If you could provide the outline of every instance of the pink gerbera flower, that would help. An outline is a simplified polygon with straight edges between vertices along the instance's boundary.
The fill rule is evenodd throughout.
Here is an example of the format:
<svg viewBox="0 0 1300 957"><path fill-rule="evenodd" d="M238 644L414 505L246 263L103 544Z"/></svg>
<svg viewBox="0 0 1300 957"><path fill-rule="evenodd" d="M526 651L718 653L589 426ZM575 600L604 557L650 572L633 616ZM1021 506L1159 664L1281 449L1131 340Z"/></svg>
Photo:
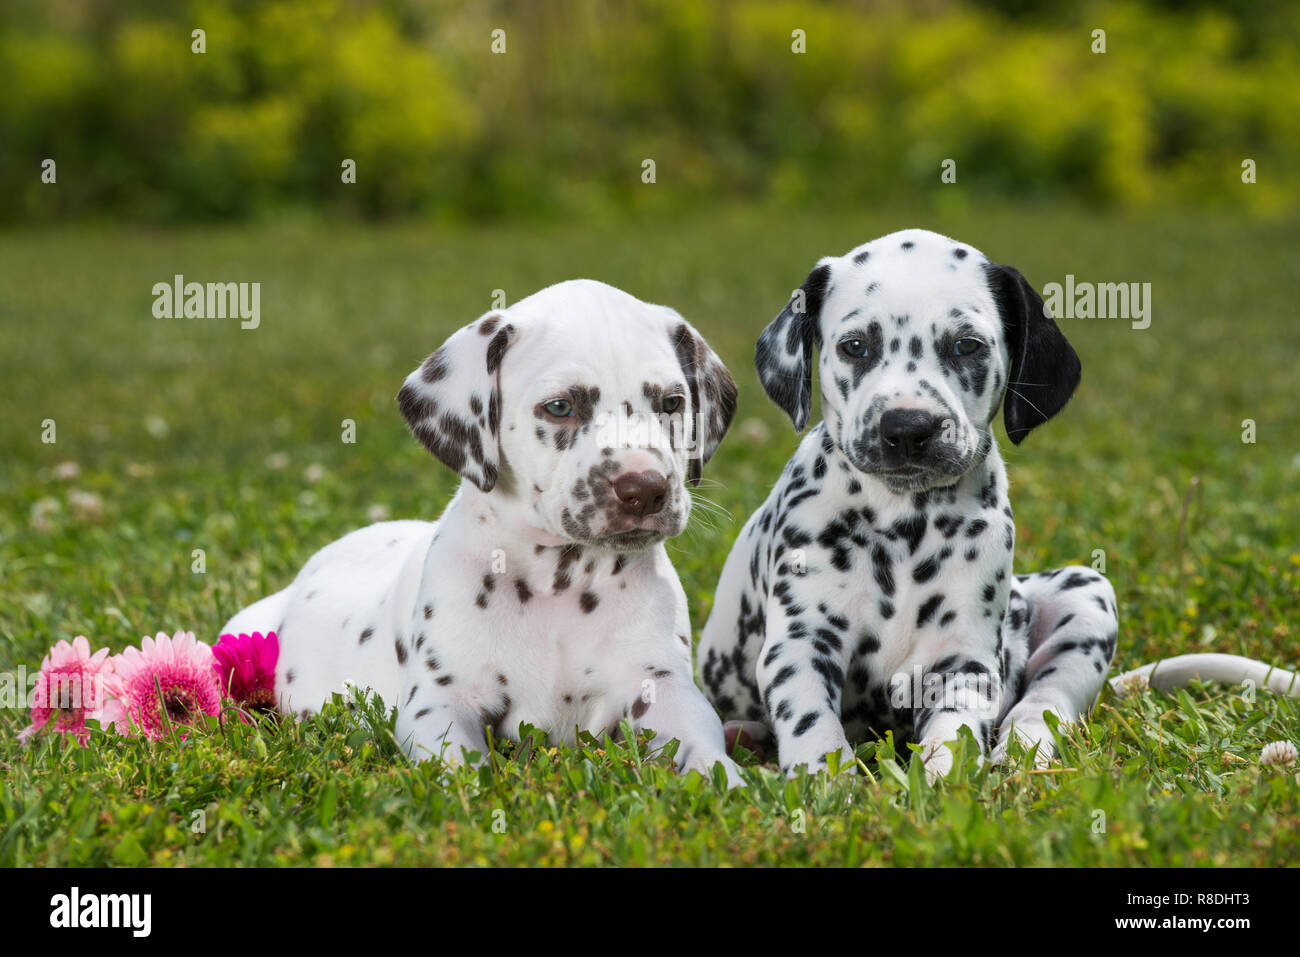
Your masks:
<svg viewBox="0 0 1300 957"><path fill-rule="evenodd" d="M166 735L168 725L194 725L205 715L218 715L220 702L219 676L211 647L197 640L192 632L178 632L170 638L163 632L154 638L144 636L140 649L129 648L114 658L113 674L106 681L109 693L116 699L108 702L104 709L102 722L128 734L137 729L152 740Z"/></svg>
<svg viewBox="0 0 1300 957"><path fill-rule="evenodd" d="M107 648L91 654L88 638L78 635L71 644L61 639L43 660L33 695L30 726L19 733L19 740L24 742L40 731L49 730L76 735L84 747L89 733L85 723L88 718L101 719L106 699L105 679L114 671Z"/></svg>
<svg viewBox="0 0 1300 957"><path fill-rule="evenodd" d="M252 634L222 634L213 650L223 692L241 707L249 711L275 713L277 703L274 689L275 673L279 649L276 632L270 632L264 636L259 631Z"/></svg>

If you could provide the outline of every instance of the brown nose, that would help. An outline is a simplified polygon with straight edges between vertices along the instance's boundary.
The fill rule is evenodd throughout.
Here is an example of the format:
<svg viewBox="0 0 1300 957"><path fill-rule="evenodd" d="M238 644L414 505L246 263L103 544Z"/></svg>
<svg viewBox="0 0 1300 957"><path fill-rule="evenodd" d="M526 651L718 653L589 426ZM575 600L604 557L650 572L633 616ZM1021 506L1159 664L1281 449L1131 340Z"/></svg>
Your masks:
<svg viewBox="0 0 1300 957"><path fill-rule="evenodd" d="M624 514L643 516L660 512L664 506L668 489L667 481L664 475L653 469L641 472L626 473L613 480L612 484Z"/></svg>

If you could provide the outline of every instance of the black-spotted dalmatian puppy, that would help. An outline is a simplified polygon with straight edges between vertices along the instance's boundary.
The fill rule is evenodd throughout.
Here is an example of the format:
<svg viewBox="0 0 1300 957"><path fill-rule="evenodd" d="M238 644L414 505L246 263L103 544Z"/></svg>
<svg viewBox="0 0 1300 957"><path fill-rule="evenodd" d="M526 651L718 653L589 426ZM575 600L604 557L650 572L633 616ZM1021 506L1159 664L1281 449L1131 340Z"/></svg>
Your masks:
<svg viewBox="0 0 1300 957"><path fill-rule="evenodd" d="M724 435L735 409L736 390L728 371L691 325L668 307L650 305L605 284L586 280L560 283L461 328L408 377L398 396L400 408L417 439L465 479L438 522L386 521L354 532L315 553L290 586L237 614L224 632L277 631L281 649L274 686L284 712L310 713L348 682L373 689L398 707L396 731L413 756L462 760L462 751L487 753L486 732L517 739L520 721L546 730L554 741L573 743L579 730L617 733L621 720L681 742L676 758L680 768L706 770L721 762L731 785L743 782L725 751L722 724L692 679L688 604L662 543L685 529L692 502L688 490Z"/></svg>
<svg viewBox="0 0 1300 957"><path fill-rule="evenodd" d="M830 752L851 763L853 743L893 730L896 742L919 742L930 776L946 773L953 756L946 746L964 725L999 760L1014 730L1046 760L1054 747L1043 711L1069 721L1087 710L1099 694L1116 648L1117 614L1113 589L1102 576L1084 566L1019 577L1011 574L1015 533L1005 470L991 431L1000 405L1008 435L1015 444L1062 409L1080 380L1080 361L1029 283L1013 268L997 265L966 244L923 230L906 230L820 261L758 341L756 363L764 388L802 430L811 413L813 363L818 364L824 420L807 434L763 506L747 522L726 563L698 651L702 684L723 716L750 722L741 728L753 742L774 731L782 769L821 768Z"/></svg>

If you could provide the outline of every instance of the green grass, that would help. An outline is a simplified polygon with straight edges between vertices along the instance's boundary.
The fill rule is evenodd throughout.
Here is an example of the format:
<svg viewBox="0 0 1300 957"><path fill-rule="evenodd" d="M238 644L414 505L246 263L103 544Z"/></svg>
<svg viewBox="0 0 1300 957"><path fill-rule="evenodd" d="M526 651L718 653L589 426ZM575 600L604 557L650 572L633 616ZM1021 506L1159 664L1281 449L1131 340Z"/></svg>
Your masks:
<svg viewBox="0 0 1300 957"><path fill-rule="evenodd" d="M409 437L392 400L403 377L452 330L484 312L498 287L513 301L550 282L583 274L675 306L696 323L733 369L742 393L736 423L707 474L707 493L733 520L697 523L670 546L699 630L730 543L798 441L760 389L750 363L753 340L817 258L909 224L946 231L1021 269L1038 286L1065 279L1152 282L1154 322L1142 332L1122 320L1062 320L1084 363L1084 384L1064 414L1016 448L1004 441L1016 511L1019 570L1092 562L1099 548L1120 597L1119 668L1185 650L1223 650L1293 665L1300 598L1300 427L1296 404L1300 221L1254 222L1201 212L1118 218L1066 207L998 207L930 215L714 209L689 220L604 228L519 226L450 231L299 224L176 232L71 229L0 236L0 449L0 672L36 666L51 643L80 634L118 650L157 630L192 629L209 642L230 613L285 583L314 550L362 523L377 503L397 517L436 517L456 481ZM1054 773L965 766L933 788L886 745L860 748L861 774L784 781L772 768L755 769L753 787L728 793L701 777L677 778L658 743L502 746L488 769L454 771L399 760L382 713L336 709L301 725L224 724L173 743L104 738L85 750L51 739L23 749L14 742L27 714L0 708L0 864L735 864L1285 864L1300 851L1300 786L1294 774L1260 767L1259 749L1270 740L1300 741L1300 705L1266 695L1248 701L1237 689L1118 699L1107 693L1087 724L1068 732ZM151 286L179 272L189 279L261 281L262 328L243 332L233 320L153 319ZM72 460L81 467L75 479L57 478L53 467ZM42 419L57 421L57 443L41 443ZM357 443L340 442L342 419L356 420ZM1256 421L1257 443L1242 444L1242 420ZM206 574L191 573L194 548L206 552Z"/></svg>

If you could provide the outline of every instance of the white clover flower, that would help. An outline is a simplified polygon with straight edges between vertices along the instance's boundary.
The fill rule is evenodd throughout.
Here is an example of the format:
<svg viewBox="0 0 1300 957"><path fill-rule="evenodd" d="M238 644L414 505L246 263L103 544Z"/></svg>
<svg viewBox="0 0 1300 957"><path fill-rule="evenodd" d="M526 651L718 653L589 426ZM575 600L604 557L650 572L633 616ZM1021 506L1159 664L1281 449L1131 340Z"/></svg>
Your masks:
<svg viewBox="0 0 1300 957"><path fill-rule="evenodd" d="M103 500L97 493L73 489L68 492L67 499L69 506L77 518L88 521L98 521L103 516Z"/></svg>
<svg viewBox="0 0 1300 957"><path fill-rule="evenodd" d="M52 516L62 510L58 500L51 497L47 497L39 500L32 505L30 516L30 521L33 528L40 532L47 533L53 530L54 526Z"/></svg>
<svg viewBox="0 0 1300 957"><path fill-rule="evenodd" d="M148 417L145 422L145 428L149 435L154 438L160 440L165 439L170 433L170 427L166 420L160 416L155 414Z"/></svg>
<svg viewBox="0 0 1300 957"><path fill-rule="evenodd" d="M1118 679L1112 687L1119 698L1125 698L1145 693L1149 687L1149 681L1145 675L1135 672L1131 672Z"/></svg>
<svg viewBox="0 0 1300 957"><path fill-rule="evenodd" d="M1262 749L1260 757L1261 764L1268 766L1289 767L1294 766L1297 760L1298 753L1295 745L1289 741L1272 741Z"/></svg>

